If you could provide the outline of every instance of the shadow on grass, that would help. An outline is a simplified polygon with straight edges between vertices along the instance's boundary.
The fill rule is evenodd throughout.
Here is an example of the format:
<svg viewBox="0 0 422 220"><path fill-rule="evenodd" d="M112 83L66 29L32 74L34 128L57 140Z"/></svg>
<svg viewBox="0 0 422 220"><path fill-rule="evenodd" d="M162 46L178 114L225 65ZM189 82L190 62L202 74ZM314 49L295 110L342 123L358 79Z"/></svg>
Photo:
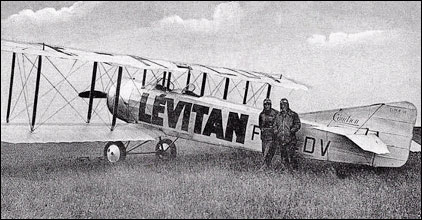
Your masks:
<svg viewBox="0 0 422 220"><path fill-rule="evenodd" d="M12 165L6 164L2 164L1 171L1 177L23 178L29 180L44 180L50 176L59 173L67 173L71 174L80 173L87 173L91 174L100 173L105 173L112 169L113 171L121 169L143 169L150 172L159 173L181 173L200 172L207 169L222 170L238 173L245 172L257 172L262 163L262 154L258 152L231 149L223 152L179 155L175 160L165 161L158 159L153 155L144 155L130 156L125 161L113 164L109 163L101 157L70 157L50 159L47 161L38 161ZM421 153L411 153L407 162L404 166L397 168L393 168L373 167L361 165L336 163L330 162L307 159L299 159L299 168L295 170L286 169L281 162L279 154L273 158L273 167L267 172L278 173L288 172L298 175L318 176L322 175L335 176L340 179L349 178L359 178L363 176L374 175L387 178L391 175L399 175L411 171L420 172Z"/></svg>
<svg viewBox="0 0 422 220"><path fill-rule="evenodd" d="M167 170L193 172L198 172L204 169L215 169L230 170L238 172L247 172L259 169L261 162L261 154L256 152L245 151L239 150L228 150L230 151L211 153L191 154L178 156L176 159L167 161L163 160L155 159L154 165L151 164L147 166L153 169L158 168ZM132 161L127 161L128 163L132 163Z"/></svg>
<svg viewBox="0 0 422 220"><path fill-rule="evenodd" d="M46 161L38 161L38 163L32 163L16 165L2 165L1 170L1 176L4 177L23 178L29 180L43 180L50 175L53 175L59 173L85 173L100 172L104 172L112 165L104 162L104 160L99 158L91 159L72 157L67 158L63 158L53 159Z"/></svg>
<svg viewBox="0 0 422 220"><path fill-rule="evenodd" d="M147 172L169 174L192 173L207 170L223 170L235 172L253 172L260 168L262 156L260 152L254 152L232 149L222 152L180 155L176 159L167 161L156 158L155 155L142 155L128 156L125 161L111 164L101 157L71 157L51 158L47 160L40 160L30 161L28 158L27 162L14 164L8 163L2 164L1 171L1 177L20 178L37 181L64 175L87 174L106 173L113 169L113 172L121 170L134 170L141 169Z"/></svg>

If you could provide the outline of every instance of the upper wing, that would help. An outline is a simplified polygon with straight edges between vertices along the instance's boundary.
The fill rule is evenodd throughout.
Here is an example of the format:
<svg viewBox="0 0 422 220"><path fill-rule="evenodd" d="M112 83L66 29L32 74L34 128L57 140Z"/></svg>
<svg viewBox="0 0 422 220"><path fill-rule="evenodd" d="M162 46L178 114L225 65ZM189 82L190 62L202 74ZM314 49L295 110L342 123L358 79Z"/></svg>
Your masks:
<svg viewBox="0 0 422 220"><path fill-rule="evenodd" d="M199 64L191 64L154 59L130 55L124 55L96 52L92 52L76 49L67 48L36 43L21 43L3 40L1 40L1 50L11 52L22 53L67 59L91 61L101 62L110 64L137 68L140 69L157 69L171 71L177 71L184 72L188 70L203 72L233 79L239 79L247 81L252 81L266 83L276 86L292 89L300 89L307 90L307 87L303 84L298 83L281 75L277 76L271 74L254 71L248 71L236 69L203 65Z"/></svg>
<svg viewBox="0 0 422 220"><path fill-rule="evenodd" d="M117 111L110 110L107 99L98 98L102 94L106 94L113 86L121 83L123 77L127 82L148 88L159 84L170 86L170 82L176 84L177 88L184 88L192 84L200 88L202 98L208 95L218 97L218 93L224 82L224 100L228 93L239 94L244 104L253 104L260 103L260 95L265 94L263 90L267 87L267 96L271 90L271 85L296 89L307 89L305 86L283 77L277 77L266 73L194 64L189 64L129 55L113 54L80 50L37 43L24 43L1 40L1 51L13 52L6 120L5 124L1 123L2 141L13 143L77 142L128 140L150 140L159 135L149 133L149 129L143 129L138 126L119 123L116 130ZM238 81L247 81L243 92L243 85ZM249 85L249 81L256 81L256 86ZM119 90L121 95L129 90Z"/></svg>
<svg viewBox="0 0 422 220"><path fill-rule="evenodd" d="M38 129L33 132L30 131L27 124L11 123L5 124L1 123L1 141L4 142L17 144L18 143L66 143L81 142L114 141L119 141L123 140L128 141L140 141L155 140L155 137L159 137L159 131L149 130L142 127L136 124L121 124L114 131L110 131L109 127L102 124L69 123L55 124L52 123L43 125L43 129Z"/></svg>

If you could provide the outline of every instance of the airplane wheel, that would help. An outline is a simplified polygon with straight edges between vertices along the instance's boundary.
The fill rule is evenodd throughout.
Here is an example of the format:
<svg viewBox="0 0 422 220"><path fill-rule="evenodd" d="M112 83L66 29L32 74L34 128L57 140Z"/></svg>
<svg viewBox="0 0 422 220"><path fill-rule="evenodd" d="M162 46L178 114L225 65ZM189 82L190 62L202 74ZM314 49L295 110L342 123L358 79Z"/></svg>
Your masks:
<svg viewBox="0 0 422 220"><path fill-rule="evenodd" d="M126 150L123 143L120 141L116 141L118 142L108 142L104 148L104 157L108 162L115 163L119 161L123 161L125 159L126 155Z"/></svg>
<svg viewBox="0 0 422 220"><path fill-rule="evenodd" d="M176 147L172 140L168 139L163 139L159 141L156 146L156 156L160 159L167 160L176 158L176 156L177 152Z"/></svg>

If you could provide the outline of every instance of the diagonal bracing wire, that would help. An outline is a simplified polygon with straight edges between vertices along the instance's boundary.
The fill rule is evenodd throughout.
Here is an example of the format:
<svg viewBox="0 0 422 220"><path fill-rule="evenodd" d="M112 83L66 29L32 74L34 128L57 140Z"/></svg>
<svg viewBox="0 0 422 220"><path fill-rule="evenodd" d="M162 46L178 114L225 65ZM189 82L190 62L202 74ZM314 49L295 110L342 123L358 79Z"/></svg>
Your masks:
<svg viewBox="0 0 422 220"><path fill-rule="evenodd" d="M41 119L43 119L45 115L49 109L52 105L52 104L56 97L58 93L56 92L45 110L42 114L40 118ZM64 82L64 80L62 80L54 86L41 96L39 97L41 98L48 93L54 89L54 87L58 87L58 89L60 89L62 85L62 82ZM77 61L76 58L70 69L67 75L66 74L66 78L70 77L72 71Z"/></svg>
<svg viewBox="0 0 422 220"><path fill-rule="evenodd" d="M96 81L100 80L102 86L102 90L105 91L107 91L107 87L111 84L110 83L104 87L103 76L107 75L109 78L110 80L110 75L109 77L108 72L114 68L114 66L110 67L107 71L101 62L100 65L101 66L102 66L104 70L104 71L103 75L101 72L101 68L98 68L98 72L100 73L100 77L94 81ZM107 124L103 118L101 117L99 113L106 105L102 105L104 106L99 109L98 108L98 107L102 101L100 101L102 100L98 101L94 109L93 110L94 113L102 120L104 124ZM107 113L108 121L110 122L111 120L109 115ZM89 87L89 86L85 88L84 91L88 89ZM110 127L111 129L111 126Z"/></svg>
<svg viewBox="0 0 422 220"><path fill-rule="evenodd" d="M26 80L26 81L24 85L23 80L21 68L19 63L19 59L16 60L18 60L17 64L18 62L18 67L20 75L22 87L22 90L24 90L26 84L30 74L29 74L27 79ZM28 121L29 124L31 124L31 121L29 113L29 109L27 108L25 108L27 113ZM26 93L27 92L23 91L24 95L25 103L26 104L28 103ZM26 76L24 73L25 77L26 79ZM23 58L22 59L23 61Z"/></svg>
<svg viewBox="0 0 422 220"><path fill-rule="evenodd" d="M220 95L221 93L220 89L221 87L224 80L225 82L225 78L222 78L219 83L215 86L214 90L212 90L210 95L213 96L215 96L218 91Z"/></svg>
<svg viewBox="0 0 422 220"><path fill-rule="evenodd" d="M257 100L261 95L264 90L264 88L266 84L264 84L254 93L252 94L254 95L250 97L247 101L247 104L250 100L254 99L254 103L253 103L256 108L256 104ZM251 89L253 92L253 87L251 85ZM257 95L259 91L259 95L257 97Z"/></svg>
<svg viewBox="0 0 422 220"><path fill-rule="evenodd" d="M113 66L111 66L107 71L106 69L103 64L104 63L100 63L100 66L103 67L104 70L106 75L109 77L109 82L106 87L106 90L110 85L111 83L112 85L113 79L117 71L117 67L115 70L112 76L110 77L111 76L107 73L115 67Z"/></svg>
<svg viewBox="0 0 422 220"><path fill-rule="evenodd" d="M185 86L181 86L178 81L180 78L186 74L187 74L188 71L184 71L186 72L179 72L181 73L178 77L174 78L173 82L176 84L177 84L178 87L176 88L182 88L183 87L184 89Z"/></svg>
<svg viewBox="0 0 422 220"><path fill-rule="evenodd" d="M50 63L56 70L64 79L64 81L66 81L76 93L77 94L79 94L77 90L69 81L57 67L49 58L50 57L45 56ZM78 110L72 105L70 103L64 96L60 91L58 91L48 78L43 74L42 74L44 77L63 98L64 99L68 102L68 106L69 104L76 112L81 117L84 122L85 120L80 114ZM96 112L93 112L98 116L99 116L102 121L106 124L105 122L100 115ZM86 100L82 99L86 104L88 104ZM46 121L52 118L52 116L50 116ZM75 100L77 97L79 96L75 96ZM85 90L90 87L88 86Z"/></svg>
<svg viewBox="0 0 422 220"><path fill-rule="evenodd" d="M112 78L114 78L114 77L117 72L117 68L116 68L113 67L115 66L110 67L107 71L106 69L102 63L100 63L104 70L104 74L100 74L100 78L103 85L103 89L104 91L108 91L109 87L111 87L112 83ZM103 105L100 109L97 110L101 101L99 101L94 109L94 112L99 112L103 110L107 105ZM108 84L104 87L103 80L102 79L106 74L109 79L110 79ZM110 77L109 73L113 68L114 68L114 71L113 75ZM108 113L107 115L109 123L111 120L110 116ZM101 73L100 67L99 70ZM98 113L97 115L99 115Z"/></svg>
<svg viewBox="0 0 422 220"><path fill-rule="evenodd" d="M155 84L161 79L159 78L155 75L159 73L159 71L158 69L156 74L153 70L150 70L150 71L152 74L154 78L155 79L151 79L146 85L147 86L151 86L149 85Z"/></svg>
<svg viewBox="0 0 422 220"><path fill-rule="evenodd" d="M20 112L13 117L12 120L18 116L24 111L26 110L29 124L30 124L30 119L29 108L32 104L28 102L27 92L29 79L34 69L37 65L34 63L38 60L38 56L33 63L25 54L22 54L22 61L17 60L19 72L21 80L22 89L15 103L12 113L13 113L17 105L17 103L22 95L23 94L25 101L26 107ZM76 88L69 82L68 78L86 64L87 62L84 63L74 70L73 69L77 61L74 62L68 74L65 76L46 55L47 59L51 64L63 78L62 80L55 84L53 84L43 73L42 75L49 83L53 87L39 97L45 96L45 95L53 90L57 90L54 96L50 102L51 104L55 99L58 93L67 103L48 118L43 122L38 124L37 128L42 124L46 123L50 119L68 105L70 105L83 120L84 120L83 116L79 112L71 103L74 100L79 97L77 95L69 101L63 94L61 94L57 87L61 87L65 81L72 87L74 91L78 94ZM22 69L24 64L25 58L33 65L27 77L26 75L26 71ZM98 112L94 111L101 120L106 124L107 124ZM102 76L107 75L111 81L112 77L107 72ZM47 108L40 118L43 118L48 110ZM101 81L104 88L104 84L101 77ZM108 86L112 83L110 82L106 87L110 87ZM116 69L113 75L113 77L116 73ZM85 90L89 88L88 85ZM114 67L112 67L108 70L110 70ZM85 100L83 101L88 104Z"/></svg>
<svg viewBox="0 0 422 220"><path fill-rule="evenodd" d="M203 72L202 72L198 74L197 75L194 79L192 83L191 81L191 84L195 85L196 88L200 88L200 86L198 86L197 82L199 78L199 77L203 75ZM194 73L190 73L193 75L194 75Z"/></svg>
<svg viewBox="0 0 422 220"><path fill-rule="evenodd" d="M66 97L59 91L47 77L42 73L41 74L47 81L56 91L68 104L69 105L74 109L77 114L81 117L83 121L85 121L84 117L80 114L78 110L72 105L70 103Z"/></svg>
<svg viewBox="0 0 422 220"><path fill-rule="evenodd" d="M235 89L236 89L240 96L241 97L243 97L243 95L237 87L239 86L242 81L241 80L236 84L235 85L229 92L229 94ZM231 82L235 83L234 80L230 79Z"/></svg>
<svg viewBox="0 0 422 220"><path fill-rule="evenodd" d="M38 124L37 128L44 124L50 119L53 117L68 105L70 105L78 114L82 119L84 121L85 121L84 117L80 115L80 113L75 109L71 103L73 101L79 97L77 96L76 96L70 100L70 101L66 99L66 98L62 96L66 101L67 103L63 106L60 108L55 112L48 118L44 121ZM98 112L94 111L95 114L101 119L104 124L108 126L104 119L100 116ZM84 91L88 89L89 87L88 85L84 90ZM62 95L59 91L55 88L60 95ZM50 83L51 85L51 82L43 75Z"/></svg>
<svg viewBox="0 0 422 220"><path fill-rule="evenodd" d="M140 91L138 86L137 86L133 77L139 70L136 70L136 71L132 76L129 71L125 66L125 69L130 78L130 79L132 82L137 91L140 96L142 95ZM128 111L130 115L133 119L133 120L137 121L136 115L132 114L132 111L129 110L129 108L128 109ZM129 106L129 102L128 101L128 106ZM130 97L129 98L130 100Z"/></svg>
<svg viewBox="0 0 422 220"><path fill-rule="evenodd" d="M28 75L29 76L26 76L24 66L22 67L25 80L25 83L22 84L22 89L19 94L17 98L13 108L11 112L12 115L22 94L23 92L25 97L27 93L28 93L26 87L27 84L29 80L29 78L31 74L34 67L33 65L32 67ZM19 65L19 59L17 59L18 63L18 66L20 74L21 80L23 79L22 76L22 72ZM27 109L23 109L22 111L17 114L18 115L19 115L24 111ZM15 116L10 119L11 120L12 120L18 116ZM24 58L22 55L22 62L24 62ZM25 102L27 105L26 96L25 98ZM25 107L28 108L28 107L29 106Z"/></svg>
<svg viewBox="0 0 422 220"><path fill-rule="evenodd" d="M29 106L33 105L33 102L29 103L27 103L26 107L14 116L11 120L12 120L20 115L25 109L31 107ZM66 77L67 78L69 77L78 70L84 65L88 62L86 62L84 63L76 69L69 73ZM49 90L43 93L40 97L41 98L43 97L53 90L54 90L54 88L50 88ZM25 58L34 66L32 67L36 66L36 64L30 60L26 55ZM55 86L57 86L64 82L65 81L63 78L62 80L58 82ZM76 59L74 64L75 65L76 63ZM32 68L31 70L30 74L32 72ZM73 69L73 66L72 67ZM26 87L26 84L25 85Z"/></svg>

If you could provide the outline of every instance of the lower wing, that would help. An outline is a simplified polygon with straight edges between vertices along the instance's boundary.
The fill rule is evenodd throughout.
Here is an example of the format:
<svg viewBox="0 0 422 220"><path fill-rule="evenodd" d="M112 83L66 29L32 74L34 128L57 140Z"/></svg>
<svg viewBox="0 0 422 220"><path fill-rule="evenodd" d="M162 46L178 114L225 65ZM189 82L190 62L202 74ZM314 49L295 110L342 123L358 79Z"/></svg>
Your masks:
<svg viewBox="0 0 422 220"><path fill-rule="evenodd" d="M140 125L136 124L121 124L114 131L110 131L110 128L104 124L87 124L76 123L44 124L42 129L38 129L31 133L27 123L1 123L1 141L9 143L61 143L84 142L120 141L140 141L155 140L155 138L159 136L159 131L155 131L146 129Z"/></svg>

